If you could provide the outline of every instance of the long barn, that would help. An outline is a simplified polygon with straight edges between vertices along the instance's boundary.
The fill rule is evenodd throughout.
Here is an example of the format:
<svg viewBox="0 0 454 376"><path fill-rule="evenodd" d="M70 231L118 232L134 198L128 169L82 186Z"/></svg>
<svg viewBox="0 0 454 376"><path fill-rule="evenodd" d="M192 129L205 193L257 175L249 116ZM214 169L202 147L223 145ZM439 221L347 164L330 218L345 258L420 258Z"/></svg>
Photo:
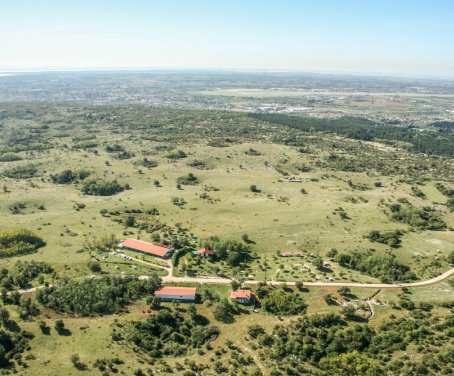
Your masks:
<svg viewBox="0 0 454 376"><path fill-rule="evenodd" d="M166 286L154 292L154 295L158 297L164 301L186 301L191 302L195 301L196 297L196 288L190 287L178 287Z"/></svg>
<svg viewBox="0 0 454 376"><path fill-rule="evenodd" d="M117 248L123 249L127 249L133 251L151 255L156 256L162 258L168 258L173 252L173 248L160 245L156 245L152 243L134 239L127 239L119 244Z"/></svg>

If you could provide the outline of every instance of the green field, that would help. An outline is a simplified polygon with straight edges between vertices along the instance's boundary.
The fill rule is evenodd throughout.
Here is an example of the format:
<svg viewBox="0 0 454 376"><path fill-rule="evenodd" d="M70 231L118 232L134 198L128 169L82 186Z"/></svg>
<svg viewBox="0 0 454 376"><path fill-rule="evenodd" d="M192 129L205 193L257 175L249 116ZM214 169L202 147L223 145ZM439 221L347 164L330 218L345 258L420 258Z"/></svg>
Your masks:
<svg viewBox="0 0 454 376"><path fill-rule="evenodd" d="M196 248L211 237L219 237L219 242L236 241L247 249L248 257L234 263L227 257L207 261L186 252L172 272L177 277L223 277L255 281L394 282L429 279L452 268L454 214L447 205L454 180L452 159L431 144L435 153L430 156L412 152L409 145L399 140L355 140L313 130L303 131L235 112L182 110L141 105L90 105L69 103L61 104L3 104L1 156L18 160L0 162L1 185L0 230L29 229L47 244L25 255L0 258L0 267L13 271L17 261L41 261L50 264L55 273L44 276L32 276L25 287L42 285L45 281L58 285L92 276L167 274L168 262L130 251L122 252L138 260L127 260L113 254L115 243L104 250L90 245L112 237L118 241L128 238L177 244L179 249ZM116 313L83 318L58 301L61 311L39 303L35 313L21 316L20 309L27 301L9 302L5 291L4 306L18 327L33 334L22 354L25 366L16 360L18 373L26 375L133 374L137 368L148 374L208 375L216 373L251 375L283 375L291 372L278 364L294 361L286 355L279 360L270 355L279 336L272 333L276 324L292 330L296 318L310 319L333 313L343 318L341 331L371 329L371 337L384 330L382 324L407 319L420 325L432 325L436 335L407 343L408 359L402 350L370 350L368 359L399 368L399 360L411 374L414 360L435 356L436 345L452 345L448 329L434 324L450 316L454 291L451 278L438 284L405 290L391 289L352 288L347 297L336 287L282 288L282 295L295 297L308 304L297 316L266 311L261 305L255 313L251 307L237 308L231 324L216 318L216 309L232 290L230 285L197 285L198 293L205 296L204 289L219 297L195 304L205 326L215 325L221 333L213 339L178 356L150 356L129 341L112 339L113 329L127 336L132 321L145 322L152 303L145 294L115 308ZM119 193L103 196L83 194L86 182L94 179L96 183L118 181ZM400 245L369 240L372 229L384 235L399 230ZM68 169L76 176L85 170L90 176L59 185L57 175ZM310 356L303 355L297 362L309 372L323 374ZM187 304L163 303L173 315L190 316ZM249 326L259 323L274 342L264 335L257 340L247 335ZM94 365L97 359L120 359L107 374ZM58 335L53 325L61 318L69 332ZM340 256L358 258L358 264L345 264ZM44 335L37 324L43 320L51 331ZM400 269L390 278L383 273L397 265ZM80 358L79 370L70 357L76 353ZM301 253L301 257L283 257L282 253ZM172 347L176 354L180 339L177 335ZM2 283L15 289L14 279ZM348 317L348 306L355 308L353 317ZM298 177L302 182L286 181L291 176ZM259 295L261 286L252 286L254 291ZM413 277L401 272L408 267ZM93 263L97 263L101 270L93 271ZM443 194L437 182L447 188ZM398 211L403 218L392 217ZM328 261L326 268L317 264Z"/></svg>

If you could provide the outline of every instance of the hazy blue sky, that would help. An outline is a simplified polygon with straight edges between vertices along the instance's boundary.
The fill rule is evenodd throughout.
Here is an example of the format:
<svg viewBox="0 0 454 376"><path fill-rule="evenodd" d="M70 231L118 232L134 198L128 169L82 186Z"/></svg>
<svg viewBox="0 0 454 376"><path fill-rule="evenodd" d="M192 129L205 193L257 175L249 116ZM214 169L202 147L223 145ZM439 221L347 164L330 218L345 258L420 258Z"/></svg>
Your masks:
<svg viewBox="0 0 454 376"><path fill-rule="evenodd" d="M356 72L454 76L454 1L446 0L195 0L0 0L0 70L14 69L65 68L208 68Z"/></svg>

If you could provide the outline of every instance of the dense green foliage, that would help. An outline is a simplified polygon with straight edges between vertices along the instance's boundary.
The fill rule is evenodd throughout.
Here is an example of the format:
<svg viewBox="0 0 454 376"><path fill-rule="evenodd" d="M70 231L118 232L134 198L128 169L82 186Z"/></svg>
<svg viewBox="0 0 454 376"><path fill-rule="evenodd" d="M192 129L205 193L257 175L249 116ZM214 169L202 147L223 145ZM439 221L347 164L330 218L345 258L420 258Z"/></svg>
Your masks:
<svg viewBox="0 0 454 376"><path fill-rule="evenodd" d="M446 345L441 352L437 344L442 343L449 338L452 331L453 315L451 314L444 318L435 318L429 313L417 310L411 316L387 321L374 330L367 325L348 326L339 316L332 314L320 316L307 316L299 318L288 325L276 325L270 335L261 328L250 328L247 333L262 349L263 356L280 369L275 371L275 375L299 374L305 369L303 364L308 363L319 369L321 375L383 375L387 374L394 375L409 374L422 375L443 373L448 375L453 369L454 365L452 345ZM410 346L418 346L418 352L427 355L416 359L405 357L389 362L391 355L403 352ZM435 331L439 333L438 340L433 337Z"/></svg>
<svg viewBox="0 0 454 376"><path fill-rule="evenodd" d="M1 268L0 271L0 286L2 289L11 290L14 288L25 288L29 286L31 281L41 275L53 273L53 268L48 264L44 262L32 261L17 261L11 269Z"/></svg>
<svg viewBox="0 0 454 376"><path fill-rule="evenodd" d="M88 180L90 181L85 182L81 189L82 192L87 195L106 196L114 195L125 190L127 186L120 185L116 180L112 181Z"/></svg>
<svg viewBox="0 0 454 376"><path fill-rule="evenodd" d="M28 346L28 341L34 337L31 333L19 329L11 332L6 330L0 329L0 367L5 367L10 366L13 359L20 362L21 360L21 353L25 351Z"/></svg>
<svg viewBox="0 0 454 376"><path fill-rule="evenodd" d="M78 279L67 279L60 281L54 285L37 291L36 298L39 303L57 311L71 313L83 316L90 316L108 314L119 312L123 310L126 305L143 295L152 293L161 286L161 280L157 275L153 275L147 280L141 281L136 278L130 277L121 277L107 276Z"/></svg>
<svg viewBox="0 0 454 376"><path fill-rule="evenodd" d="M0 231L0 257L8 257L20 255L35 252L39 248L44 246L45 242L41 238L30 231L25 229L14 230Z"/></svg>
<svg viewBox="0 0 454 376"><path fill-rule="evenodd" d="M305 313L307 306L304 301L299 292L289 291L285 289L277 288L272 288L267 290L260 302L261 307L266 311L273 314L278 315L295 315Z"/></svg>
<svg viewBox="0 0 454 376"><path fill-rule="evenodd" d="M29 179L38 176L38 170L36 166L29 164L30 165L26 165L13 167L4 171L3 172L3 176L14 179Z"/></svg>
<svg viewBox="0 0 454 376"><path fill-rule="evenodd" d="M436 183L436 187L441 193L449 198L454 198L454 190L453 188L449 188L444 185L440 183Z"/></svg>
<svg viewBox="0 0 454 376"><path fill-rule="evenodd" d="M249 114L253 118L275 124L280 124L303 131L308 132L312 131L333 133L353 139L369 141L401 141L410 143L412 151L430 154L450 156L454 156L454 133L450 132L438 132L420 131L415 129L376 123L363 118L345 116L338 119L327 119L302 116L292 116L276 114Z"/></svg>
<svg viewBox="0 0 454 376"><path fill-rule="evenodd" d="M408 203L404 204L395 203L390 206L392 220L402 222L421 230L433 230L438 231L445 230L447 226L445 222L440 217L434 208L431 207L415 208Z"/></svg>
<svg viewBox="0 0 454 376"><path fill-rule="evenodd" d="M407 282L416 279L416 275L411 271L409 267L398 262L394 255L375 255L370 252L353 252L351 255L347 254L338 254L336 258L340 265L349 268L353 269L377 278L386 283L397 282Z"/></svg>
<svg viewBox="0 0 454 376"><path fill-rule="evenodd" d="M401 238L403 234L402 231L398 230L385 232L381 232L377 230L373 230L369 233L368 237L371 242L376 242L388 245L389 246L394 248L398 248L399 247L401 242Z"/></svg>
<svg viewBox="0 0 454 376"><path fill-rule="evenodd" d="M51 173L50 177L52 181L53 182L57 184L70 184L74 182L82 180L88 177L90 174L88 171L84 170L77 171L73 172L72 170L68 169L54 175L52 174Z"/></svg>
<svg viewBox="0 0 454 376"><path fill-rule="evenodd" d="M210 340L214 340L219 335L219 330L215 327L208 325L205 319L199 316L192 319L183 317L178 311L171 312L166 309L162 309L157 314L149 316L145 321L138 321L132 322L126 337L128 341L134 344L137 351L142 352L154 358L160 357L165 355L178 356L186 355L190 348L199 348Z"/></svg>
<svg viewBox="0 0 454 376"><path fill-rule="evenodd" d="M201 247L207 247L216 251L215 256L215 260L224 260L232 267L238 266L243 263L249 262L251 259L250 250L249 246L241 242L233 240L221 240L219 237L213 236L201 242Z"/></svg>

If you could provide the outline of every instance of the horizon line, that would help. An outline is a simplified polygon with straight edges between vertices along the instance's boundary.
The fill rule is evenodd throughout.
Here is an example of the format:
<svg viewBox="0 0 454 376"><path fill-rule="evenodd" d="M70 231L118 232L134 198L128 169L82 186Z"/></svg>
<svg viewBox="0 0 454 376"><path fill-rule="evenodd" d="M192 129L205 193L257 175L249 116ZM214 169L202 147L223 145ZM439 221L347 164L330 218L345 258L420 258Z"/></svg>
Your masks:
<svg viewBox="0 0 454 376"><path fill-rule="evenodd" d="M252 68L226 68L221 67L217 68L201 67L101 67L48 67L22 68L0 67L0 74L44 73L69 72L140 72L154 71L161 72L208 72L212 73L216 72L231 73L251 73L276 74L280 73L295 74L330 75L345 76L372 77L411 79L454 80L454 75L452 76L441 74L428 74L389 72L379 72L375 71L369 72L365 71L333 70L315 70L293 69L274 69Z"/></svg>

